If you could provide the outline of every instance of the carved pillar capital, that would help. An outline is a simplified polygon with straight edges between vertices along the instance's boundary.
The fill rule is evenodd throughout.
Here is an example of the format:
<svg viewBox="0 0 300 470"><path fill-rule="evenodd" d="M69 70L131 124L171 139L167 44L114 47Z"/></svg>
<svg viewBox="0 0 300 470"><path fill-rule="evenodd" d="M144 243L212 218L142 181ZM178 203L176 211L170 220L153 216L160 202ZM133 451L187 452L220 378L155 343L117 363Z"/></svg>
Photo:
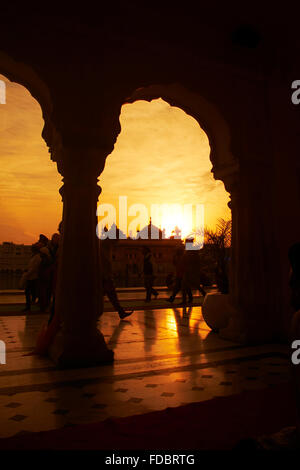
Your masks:
<svg viewBox="0 0 300 470"><path fill-rule="evenodd" d="M105 149L98 147L88 147L84 148L72 146L67 147L62 145L54 151L55 159L57 163L58 170L63 177L65 181L71 181L75 184L81 185L88 184L96 180L103 170L105 165L105 161L107 156Z"/></svg>
<svg viewBox="0 0 300 470"><path fill-rule="evenodd" d="M68 199L75 197L81 199L87 198L91 198L95 199L96 204L101 193L102 189L97 183L97 177L96 179L77 181L76 179L68 178L63 178L63 186L59 189L59 193L61 194L63 202L67 202Z"/></svg>

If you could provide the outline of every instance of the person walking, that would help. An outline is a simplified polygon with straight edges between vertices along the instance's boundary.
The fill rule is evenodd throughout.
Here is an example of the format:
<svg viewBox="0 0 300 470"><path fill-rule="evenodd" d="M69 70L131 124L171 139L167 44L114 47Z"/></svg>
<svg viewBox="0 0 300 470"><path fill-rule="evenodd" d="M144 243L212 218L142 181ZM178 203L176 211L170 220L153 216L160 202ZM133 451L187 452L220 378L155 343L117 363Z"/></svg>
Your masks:
<svg viewBox="0 0 300 470"><path fill-rule="evenodd" d="M58 261L59 251L60 233L54 233L51 238L49 245L48 249L49 247L50 254L52 261L50 273L50 303L51 303L50 314L48 324L50 324L54 316L55 312L55 299L56 283L57 277ZM51 301L52 297L52 303Z"/></svg>
<svg viewBox="0 0 300 470"><path fill-rule="evenodd" d="M150 250L147 246L143 248L144 259L143 264L144 284L146 291L146 297L145 302L150 302L151 300L151 295L154 295L156 300L158 295L158 291L153 288L154 280L153 268L152 259L152 255Z"/></svg>
<svg viewBox="0 0 300 470"><path fill-rule="evenodd" d="M183 257L183 267L182 290L182 305L186 304L186 294L189 298L189 303L193 303L193 298L192 289L197 289L205 298L206 292L201 285L203 281L203 274L200 263L199 255L197 250L189 250L185 249Z"/></svg>
<svg viewBox="0 0 300 470"><path fill-rule="evenodd" d="M100 244L100 255L102 270L102 277L103 293L107 296L111 303L118 313L120 319L122 320L129 316L133 313L134 309L125 310L120 304L115 287L112 270L111 260L112 252L111 254L112 248L113 240L108 238L101 241Z"/></svg>
<svg viewBox="0 0 300 470"><path fill-rule="evenodd" d="M182 287L182 282L184 271L184 248L178 248L175 253L173 260L173 265L174 263L176 273L176 277L174 286L173 291L171 295L167 300L169 302L173 303L176 297L176 296L180 291Z"/></svg>

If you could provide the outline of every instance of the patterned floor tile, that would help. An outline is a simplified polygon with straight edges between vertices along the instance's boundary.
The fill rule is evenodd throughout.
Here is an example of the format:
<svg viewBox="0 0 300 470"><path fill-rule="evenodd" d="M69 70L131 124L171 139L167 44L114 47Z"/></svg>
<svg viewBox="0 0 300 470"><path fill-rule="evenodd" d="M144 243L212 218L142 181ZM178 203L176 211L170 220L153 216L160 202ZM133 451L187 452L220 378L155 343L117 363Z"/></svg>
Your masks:
<svg viewBox="0 0 300 470"><path fill-rule="evenodd" d="M93 422L115 417L128 416L211 399L215 396L225 396L247 390L270 387L277 383L289 380L288 361L284 348L278 344L245 348L221 339L214 333L210 332L201 315L201 306L191 309L190 316L183 316L182 308L157 310L137 311L130 318L130 322L116 322L116 313L105 313L99 322L106 340L114 345L116 360L113 367L99 367L93 372L90 368L67 371L57 371L49 359L23 355L34 346L37 334L46 316L38 315L0 318L0 339L7 339L8 362L0 368L0 437L65 427L76 424Z"/></svg>
<svg viewBox="0 0 300 470"><path fill-rule="evenodd" d="M20 415L15 415L10 418L10 419L15 421L19 421L17 422L25 420L27 417L28 416Z"/></svg>

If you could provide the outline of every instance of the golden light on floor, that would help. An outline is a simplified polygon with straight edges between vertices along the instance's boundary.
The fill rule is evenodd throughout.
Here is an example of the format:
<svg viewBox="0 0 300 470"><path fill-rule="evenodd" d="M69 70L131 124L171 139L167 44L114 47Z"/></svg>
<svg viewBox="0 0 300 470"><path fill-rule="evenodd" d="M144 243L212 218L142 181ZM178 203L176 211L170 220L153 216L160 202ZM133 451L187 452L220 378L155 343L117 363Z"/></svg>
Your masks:
<svg viewBox="0 0 300 470"><path fill-rule="evenodd" d="M167 322L168 320L167 326L168 330L172 330L173 331L177 334L178 333L177 328L177 323L175 318L174 315L171 315L167 317Z"/></svg>

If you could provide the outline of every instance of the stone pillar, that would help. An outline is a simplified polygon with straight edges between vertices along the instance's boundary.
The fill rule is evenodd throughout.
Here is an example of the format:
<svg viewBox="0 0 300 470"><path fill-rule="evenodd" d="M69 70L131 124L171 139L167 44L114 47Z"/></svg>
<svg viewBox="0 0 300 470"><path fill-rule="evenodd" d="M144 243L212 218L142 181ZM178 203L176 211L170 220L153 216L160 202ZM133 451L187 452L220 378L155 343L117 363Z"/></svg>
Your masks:
<svg viewBox="0 0 300 470"><path fill-rule="evenodd" d="M276 208L273 203L271 193L266 190L267 175L263 168L253 164L246 164L240 172L238 185L231 186L232 234L232 254L230 280L230 301L235 310L231 316L227 327L220 331L221 337L241 342L256 343L261 343L280 340L282 329L282 317L280 297L281 293L281 288L279 280L278 249L274 221Z"/></svg>
<svg viewBox="0 0 300 470"><path fill-rule="evenodd" d="M270 176L270 166L249 159L237 165L230 165L214 169L215 178L222 179L231 197L230 206L232 214L232 233L231 254L229 278L229 302L225 295L223 310L220 315L229 318L227 326L218 331L222 338L244 343L260 343L280 340L282 336L282 313L281 290L278 260L278 240L276 236L276 208L272 197Z"/></svg>
<svg viewBox="0 0 300 470"><path fill-rule="evenodd" d="M240 308L239 299L239 292L240 288L239 277L240 274L238 268L240 259L240 234L242 225L239 208L239 174L240 170L238 162L234 160L226 165L218 167L214 167L213 171L215 178L223 181L226 189L230 194L231 199L228 205L230 206L232 217L232 231L229 270L229 294L220 296L218 303L220 311L220 316L224 319L228 319L228 323L226 327L219 329L219 335L224 338L238 342L243 343L247 340L245 321L243 312Z"/></svg>
<svg viewBox="0 0 300 470"><path fill-rule="evenodd" d="M240 255L240 247L239 238L240 222L238 202L239 191L237 182L230 185L231 192L230 190L231 199L229 205L232 215L232 228L231 245L229 271L229 303L231 307L228 315L229 319L227 326L219 331L220 336L225 339L228 339L242 343L246 342L246 333L243 313L239 307L239 277L238 266Z"/></svg>
<svg viewBox="0 0 300 470"><path fill-rule="evenodd" d="M59 248L59 258L55 308L61 324L60 329L50 349L50 357L61 367L78 367L113 361L113 352L107 348L102 334L97 328L97 321L102 312L102 288L99 258L99 245L96 230L97 219L96 212L98 197L101 191L97 183L97 177L103 168L105 159L96 151L72 149L62 149L57 169L63 174L63 185L60 191L63 201L63 220L62 235Z"/></svg>

